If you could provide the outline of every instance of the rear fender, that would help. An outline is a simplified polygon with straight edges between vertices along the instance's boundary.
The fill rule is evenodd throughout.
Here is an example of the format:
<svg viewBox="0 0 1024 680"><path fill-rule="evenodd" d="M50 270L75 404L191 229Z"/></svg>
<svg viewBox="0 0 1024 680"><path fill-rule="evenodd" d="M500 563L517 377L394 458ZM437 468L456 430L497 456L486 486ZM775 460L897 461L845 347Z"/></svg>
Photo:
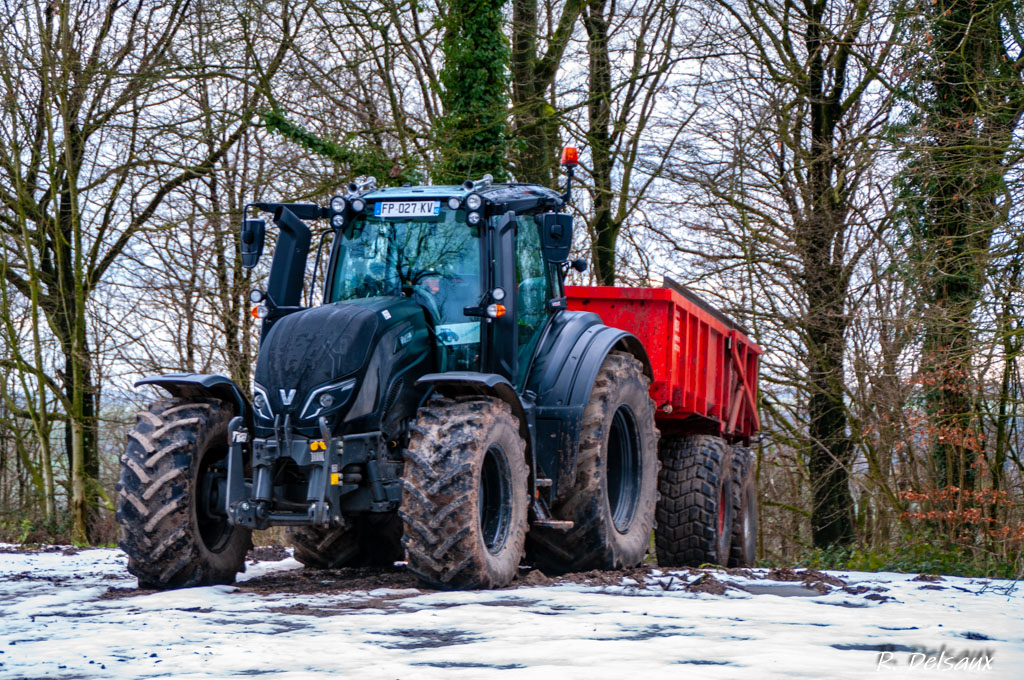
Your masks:
<svg viewBox="0 0 1024 680"><path fill-rule="evenodd" d="M242 417L246 427L251 428L253 411L250 402L234 382L226 377L218 375L198 374L169 374L145 378L135 383L135 387L146 385L155 385L163 388L174 397L186 399L201 398L215 398L234 405L238 416Z"/></svg>
<svg viewBox="0 0 1024 680"><path fill-rule="evenodd" d="M552 480L552 496L557 497L560 490L570 488L575 481L577 456L583 415L602 364L611 351L629 352L642 363L647 377L653 378L651 363L641 342L630 333L603 325L598 315L589 312L561 311L553 318L543 341L536 350L535 361L528 378L527 390L536 394L536 458L540 474Z"/></svg>

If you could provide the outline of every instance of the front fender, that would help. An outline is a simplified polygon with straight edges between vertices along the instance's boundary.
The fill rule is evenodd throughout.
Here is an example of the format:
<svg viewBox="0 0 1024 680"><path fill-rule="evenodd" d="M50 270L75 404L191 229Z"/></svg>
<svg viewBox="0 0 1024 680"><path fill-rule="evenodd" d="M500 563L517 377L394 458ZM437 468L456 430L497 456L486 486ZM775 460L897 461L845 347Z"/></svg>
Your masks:
<svg viewBox="0 0 1024 680"><path fill-rule="evenodd" d="M185 374L170 374L148 377L136 382L135 387L146 385L155 385L164 389L174 397L186 399L212 397L235 405L238 416L242 417L247 427L251 429L253 412L250 402L234 382L225 376L217 375L187 373Z"/></svg>
<svg viewBox="0 0 1024 680"><path fill-rule="evenodd" d="M532 455L533 444L529 429L529 424L526 411L513 385L503 376L496 374L461 371L442 373L434 373L423 375L415 384L432 386L437 393L451 397L469 395L478 395L496 397L509 405L512 412L519 422L520 433L526 443L528 455Z"/></svg>

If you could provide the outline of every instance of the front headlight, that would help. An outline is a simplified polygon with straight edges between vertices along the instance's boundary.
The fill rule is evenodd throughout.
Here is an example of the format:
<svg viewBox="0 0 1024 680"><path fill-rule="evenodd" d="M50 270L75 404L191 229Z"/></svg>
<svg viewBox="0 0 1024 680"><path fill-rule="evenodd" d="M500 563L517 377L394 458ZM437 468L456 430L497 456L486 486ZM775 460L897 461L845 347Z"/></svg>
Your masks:
<svg viewBox="0 0 1024 680"><path fill-rule="evenodd" d="M254 394L253 405L258 417L268 421L273 421L274 417L266 391L260 384L254 383Z"/></svg>
<svg viewBox="0 0 1024 680"><path fill-rule="evenodd" d="M300 420L305 420L327 415L346 404L356 384L356 379L351 378L346 380L321 386L313 390L308 396L301 411Z"/></svg>
<svg viewBox="0 0 1024 680"><path fill-rule="evenodd" d="M478 210L482 204L482 197L478 194L472 193L465 199L465 203L467 208L472 211Z"/></svg>

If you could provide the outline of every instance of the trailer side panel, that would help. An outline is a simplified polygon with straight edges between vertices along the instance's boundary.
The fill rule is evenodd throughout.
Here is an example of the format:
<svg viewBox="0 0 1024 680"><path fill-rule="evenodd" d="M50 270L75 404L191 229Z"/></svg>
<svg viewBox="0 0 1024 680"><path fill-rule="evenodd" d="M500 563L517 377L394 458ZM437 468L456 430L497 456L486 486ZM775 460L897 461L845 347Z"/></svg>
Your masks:
<svg viewBox="0 0 1024 680"><path fill-rule="evenodd" d="M649 392L657 407L657 424L664 434L703 433L720 435L732 441L747 442L760 426L756 405L759 359L762 351L739 326L689 291L673 289L566 286L569 309L596 312L607 325L630 332L642 341L651 361L654 378Z"/></svg>

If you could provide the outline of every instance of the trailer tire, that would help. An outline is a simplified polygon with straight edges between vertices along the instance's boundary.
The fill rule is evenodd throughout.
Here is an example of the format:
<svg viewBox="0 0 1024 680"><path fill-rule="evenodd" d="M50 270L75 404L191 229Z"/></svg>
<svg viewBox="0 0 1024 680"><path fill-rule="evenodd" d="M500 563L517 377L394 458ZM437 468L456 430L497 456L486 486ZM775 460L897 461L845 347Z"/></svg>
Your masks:
<svg viewBox="0 0 1024 680"><path fill-rule="evenodd" d="M399 514L404 524L403 544L407 552L408 568L427 586L446 590L501 587L509 584L517 574L524 548L528 507L526 449L517 420L506 403L493 397L435 398L419 409L405 454L402 504Z"/></svg>
<svg viewBox="0 0 1024 680"><path fill-rule="evenodd" d="M669 567L714 564L725 566L729 559L732 530L732 506L730 448L722 438L709 435L687 435L662 439L660 450L662 467L659 477L660 498L658 503L655 542L659 566Z"/></svg>
<svg viewBox="0 0 1024 680"><path fill-rule="evenodd" d="M244 571L246 555L252 544L250 530L230 525L218 502L223 498L215 489L224 487L215 483L216 477L226 477L226 470L221 464L226 458L228 447L227 426L235 411L228 404L216 399L174 399L155 401L147 411L138 412L136 427L129 432L118 485L118 520L122 528L121 548L128 556L128 570L138 578L139 586L160 589L233 583L237 572Z"/></svg>
<svg viewBox="0 0 1024 680"><path fill-rule="evenodd" d="M753 567L756 556L758 525L758 498L755 474L755 462L749 450L744 447L734 446L732 450L731 464L732 506L732 526L729 567Z"/></svg>
<svg viewBox="0 0 1024 680"><path fill-rule="evenodd" d="M390 567L405 555L401 544L402 524L397 514L378 515L372 514L357 517L342 527L316 527L312 526L290 527L286 528L286 536L294 551L294 558L308 568L331 569L346 567Z"/></svg>
<svg viewBox="0 0 1024 680"><path fill-rule="evenodd" d="M654 404L648 393L649 381L640 362L629 353L611 352L604 360L595 382L589 402L583 414L574 485L558 498L551 509L554 519L573 521L573 527L566 532L535 526L529 536L530 560L544 572L559 573L597 569L618 569L638 566L648 552L655 511L658 469L657 446L658 435L654 420Z"/></svg>

